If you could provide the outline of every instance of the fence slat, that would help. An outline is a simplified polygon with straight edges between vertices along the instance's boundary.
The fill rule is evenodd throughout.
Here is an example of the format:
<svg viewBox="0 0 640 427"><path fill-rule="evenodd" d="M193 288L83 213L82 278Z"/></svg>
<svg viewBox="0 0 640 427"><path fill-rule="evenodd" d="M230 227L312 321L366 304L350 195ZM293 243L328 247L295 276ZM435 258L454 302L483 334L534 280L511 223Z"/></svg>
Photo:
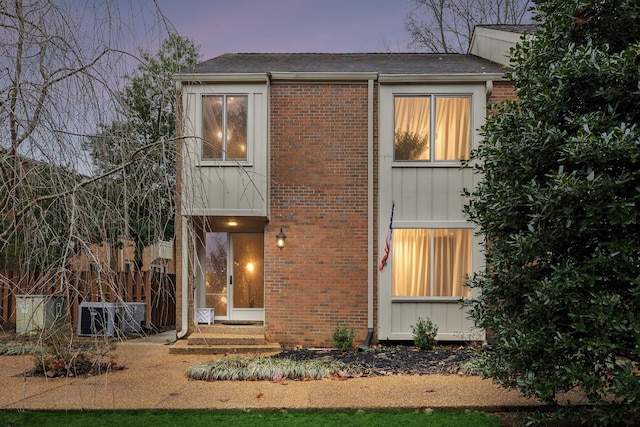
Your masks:
<svg viewBox="0 0 640 427"><path fill-rule="evenodd" d="M146 302L146 321L148 326L158 329L165 329L175 327L175 275L162 273L142 272L115 274L98 274L91 272L71 272L49 275L32 271L0 270L0 322L16 324L16 312L15 301L16 295L62 295L66 297L68 310L67 321L74 329L77 325L79 305L83 302L98 302L102 300L109 302L119 301L128 302Z"/></svg>

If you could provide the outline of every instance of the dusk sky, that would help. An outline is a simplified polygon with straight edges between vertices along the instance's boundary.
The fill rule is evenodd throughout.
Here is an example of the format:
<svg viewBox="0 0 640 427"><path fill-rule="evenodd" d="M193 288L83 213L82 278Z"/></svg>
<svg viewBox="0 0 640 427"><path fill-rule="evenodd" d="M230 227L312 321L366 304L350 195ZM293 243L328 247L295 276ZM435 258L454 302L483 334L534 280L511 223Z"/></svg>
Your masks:
<svg viewBox="0 0 640 427"><path fill-rule="evenodd" d="M361 52L406 51L408 37L404 27L404 17L412 8L411 0L215 0L211 1L197 0L156 0L162 11L175 27L178 33L193 40L199 47L204 60L226 53L287 52Z"/></svg>

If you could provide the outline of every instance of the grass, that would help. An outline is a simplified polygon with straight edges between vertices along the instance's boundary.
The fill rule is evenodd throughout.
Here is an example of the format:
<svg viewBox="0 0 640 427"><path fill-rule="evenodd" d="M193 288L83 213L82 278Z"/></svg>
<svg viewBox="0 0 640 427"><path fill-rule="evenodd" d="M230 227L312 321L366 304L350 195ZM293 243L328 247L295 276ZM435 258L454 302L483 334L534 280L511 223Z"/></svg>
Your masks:
<svg viewBox="0 0 640 427"><path fill-rule="evenodd" d="M109 426L159 426L166 427L187 425L191 427L219 425L228 426L337 426L364 426L368 427L393 425L412 426L465 427L498 427L502 425L497 418L486 413L474 411L361 411L289 411L285 410L273 411L122 411L0 411L0 427L43 426L90 426L94 427Z"/></svg>

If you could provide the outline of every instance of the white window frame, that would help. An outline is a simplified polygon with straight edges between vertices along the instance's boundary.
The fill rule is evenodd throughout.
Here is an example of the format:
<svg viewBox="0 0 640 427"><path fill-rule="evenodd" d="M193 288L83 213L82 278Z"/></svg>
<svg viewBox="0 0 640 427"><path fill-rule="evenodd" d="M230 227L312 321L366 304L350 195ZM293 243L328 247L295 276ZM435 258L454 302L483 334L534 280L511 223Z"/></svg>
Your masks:
<svg viewBox="0 0 640 427"><path fill-rule="evenodd" d="M474 267L476 263L475 256L476 237L474 235L473 225L465 221L435 221L431 222L415 221L400 221L393 224L393 230L404 229L426 229L430 230L447 229L468 229L471 233L470 246L471 261L471 268L470 275L475 271ZM390 294L392 303L401 302L456 302L462 299L468 299L473 297L473 290L471 290L471 297L467 296L393 296L393 274L392 272L390 281L391 290ZM434 284L433 276L434 272L434 261L433 240L432 242L429 263L429 270L431 275L430 282L430 293L433 294ZM391 261L390 265L392 269L394 268L393 257L393 243L392 243L390 257ZM433 234L430 238L433 239Z"/></svg>
<svg viewBox="0 0 640 427"><path fill-rule="evenodd" d="M248 93L204 93L199 96L200 110L200 127L199 131L200 139L200 154L201 163L206 163L213 162L217 164L247 164L249 159L250 133L249 135L250 120L250 97ZM227 113L227 103L229 97L245 97L247 100L247 109L246 150L246 159L227 159L227 122L228 118ZM223 128L225 132L223 136L222 158L220 159L204 157L204 119L202 115L204 112L203 106L205 97L213 97L222 97L223 101Z"/></svg>
<svg viewBox="0 0 640 427"><path fill-rule="evenodd" d="M380 131L379 135L382 158L388 158L392 168L453 168L459 168L463 165L461 161L430 161L414 160L394 161L395 123L395 109L394 102L396 96L432 96L469 97L471 105L470 118L470 132L471 136L470 151L474 150L481 139L478 129L484 122L486 104L485 100L486 94L486 86L477 82L423 82L425 83L404 85L400 84L387 84L381 85L379 102L380 108Z"/></svg>
<svg viewBox="0 0 640 427"><path fill-rule="evenodd" d="M412 166L416 163L421 164L460 164L460 160L436 160L436 141L437 135L436 131L437 121L437 100L445 98L469 99L469 146L471 151L473 144L473 97L471 93L466 93L454 94L450 93L446 94L432 93L393 93L393 100L394 104L393 109L394 125L393 123L394 133L393 138L395 142L395 125L396 119L395 102L397 98L429 98L429 159L421 160L399 160L395 159L395 147L394 150L394 165L410 163Z"/></svg>
<svg viewBox="0 0 640 427"><path fill-rule="evenodd" d="M255 126L261 126L263 119L257 116L255 94L261 94L266 95L263 84L249 84L245 85L227 84L216 84L190 87L185 94L185 110L188 120L184 125L184 134L189 140L188 145L190 152L185 155L190 158L191 165L201 167L219 166L224 167L253 167L255 151L255 144L263 141L257 141ZM202 157L203 105L203 97L207 95L248 96L247 115L247 155L246 160L225 160L207 159Z"/></svg>

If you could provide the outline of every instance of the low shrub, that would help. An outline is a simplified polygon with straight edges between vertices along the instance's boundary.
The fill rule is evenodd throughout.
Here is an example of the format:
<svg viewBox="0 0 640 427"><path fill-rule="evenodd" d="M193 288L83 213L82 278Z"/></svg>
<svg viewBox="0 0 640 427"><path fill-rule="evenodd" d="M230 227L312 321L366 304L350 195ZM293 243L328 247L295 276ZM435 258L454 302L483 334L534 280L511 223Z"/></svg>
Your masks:
<svg viewBox="0 0 640 427"><path fill-rule="evenodd" d="M333 339L334 345L338 350L343 351L350 351L353 347L353 342L355 337L355 333L354 329L348 329L344 327L337 327L333 334Z"/></svg>
<svg viewBox="0 0 640 427"><path fill-rule="evenodd" d="M415 346L422 350L431 350L435 346L436 342L435 338L438 331L438 327L432 323L430 319L423 320L425 319L418 317L416 325L411 326L413 334L414 342Z"/></svg>

